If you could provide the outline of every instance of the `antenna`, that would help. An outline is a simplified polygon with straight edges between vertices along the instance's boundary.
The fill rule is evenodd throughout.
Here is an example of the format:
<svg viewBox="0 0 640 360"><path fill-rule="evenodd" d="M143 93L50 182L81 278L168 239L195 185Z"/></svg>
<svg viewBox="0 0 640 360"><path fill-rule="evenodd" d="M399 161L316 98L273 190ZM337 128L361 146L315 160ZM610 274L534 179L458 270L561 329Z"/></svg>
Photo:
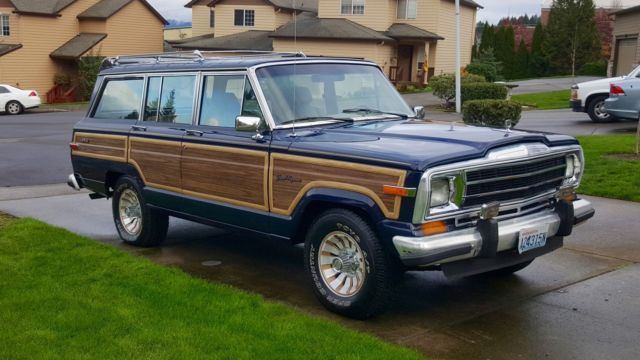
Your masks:
<svg viewBox="0 0 640 360"><path fill-rule="evenodd" d="M296 138L295 121L298 117L296 109L297 108L296 103L296 84L294 83L293 86L293 110L294 120L292 123L292 136ZM294 27L294 47L297 51L297 17L296 0L292 0L293 15ZM295 81L297 75L297 71L296 62L294 62L293 65L294 73L293 80Z"/></svg>

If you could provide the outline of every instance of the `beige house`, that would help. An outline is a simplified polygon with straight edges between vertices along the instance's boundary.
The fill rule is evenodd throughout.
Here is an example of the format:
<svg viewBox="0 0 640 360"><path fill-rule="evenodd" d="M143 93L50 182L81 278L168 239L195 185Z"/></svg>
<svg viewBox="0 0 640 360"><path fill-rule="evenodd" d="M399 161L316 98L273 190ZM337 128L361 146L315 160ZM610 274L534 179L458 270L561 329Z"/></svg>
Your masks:
<svg viewBox="0 0 640 360"><path fill-rule="evenodd" d="M193 37L192 28L190 27L175 27L171 28L164 28L164 41L172 41L181 40Z"/></svg>
<svg viewBox="0 0 640 360"><path fill-rule="evenodd" d="M83 56L112 56L126 54L149 53L158 53L163 51L163 28L167 22L146 0L0 0L0 82L22 88L35 89L45 101L68 101L74 99L77 86L74 86L73 81L77 74L77 60ZM71 84L64 87L54 85L54 77L64 75L73 80Z"/></svg>
<svg viewBox="0 0 640 360"><path fill-rule="evenodd" d="M621 10L614 13L615 17L612 48L613 48L609 69L612 76L621 76L627 74L640 64L640 6L637 6Z"/></svg>
<svg viewBox="0 0 640 360"><path fill-rule="evenodd" d="M173 48L185 50L254 50L301 51L308 55L341 56L366 58L379 64L392 81L400 83L424 83L431 75L455 72L455 6L453 0L194 0L185 5L192 9L193 38L172 42ZM461 0L462 62L464 66L470 62L475 30L476 12L480 5L472 0Z"/></svg>

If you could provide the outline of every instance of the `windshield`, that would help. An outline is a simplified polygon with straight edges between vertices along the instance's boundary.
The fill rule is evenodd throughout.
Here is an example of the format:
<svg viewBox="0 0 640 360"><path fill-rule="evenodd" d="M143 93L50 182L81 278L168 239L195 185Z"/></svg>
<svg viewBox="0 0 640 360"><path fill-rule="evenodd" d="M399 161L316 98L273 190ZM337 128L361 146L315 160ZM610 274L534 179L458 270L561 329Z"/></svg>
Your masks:
<svg viewBox="0 0 640 360"><path fill-rule="evenodd" d="M257 77L276 125L289 124L295 121L342 119L354 118L364 115L388 115L392 118L413 116L413 112L377 67L357 64L297 64L295 65L278 65L261 68L256 71Z"/></svg>

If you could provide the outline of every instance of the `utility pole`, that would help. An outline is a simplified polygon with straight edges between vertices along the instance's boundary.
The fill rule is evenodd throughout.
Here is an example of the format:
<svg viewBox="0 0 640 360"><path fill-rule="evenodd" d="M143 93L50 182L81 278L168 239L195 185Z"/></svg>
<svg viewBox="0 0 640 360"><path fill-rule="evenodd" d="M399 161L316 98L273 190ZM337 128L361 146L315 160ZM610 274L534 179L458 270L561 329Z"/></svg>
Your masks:
<svg viewBox="0 0 640 360"><path fill-rule="evenodd" d="M455 0L456 24L456 78L455 82L456 98L456 113L461 113L461 58L460 54L461 48L460 44L461 40L460 29L460 0Z"/></svg>

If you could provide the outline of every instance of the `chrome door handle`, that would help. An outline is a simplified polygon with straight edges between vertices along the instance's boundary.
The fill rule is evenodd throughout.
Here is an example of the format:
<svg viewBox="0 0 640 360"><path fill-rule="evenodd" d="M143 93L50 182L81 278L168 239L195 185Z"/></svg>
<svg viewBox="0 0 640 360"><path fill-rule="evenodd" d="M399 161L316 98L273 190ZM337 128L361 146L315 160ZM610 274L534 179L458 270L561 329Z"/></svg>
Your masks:
<svg viewBox="0 0 640 360"><path fill-rule="evenodd" d="M186 135L191 136L203 136L204 133L202 131L194 130L186 130Z"/></svg>
<svg viewBox="0 0 640 360"><path fill-rule="evenodd" d="M143 126L134 125L130 128L134 131L146 131L147 129L147 127Z"/></svg>

